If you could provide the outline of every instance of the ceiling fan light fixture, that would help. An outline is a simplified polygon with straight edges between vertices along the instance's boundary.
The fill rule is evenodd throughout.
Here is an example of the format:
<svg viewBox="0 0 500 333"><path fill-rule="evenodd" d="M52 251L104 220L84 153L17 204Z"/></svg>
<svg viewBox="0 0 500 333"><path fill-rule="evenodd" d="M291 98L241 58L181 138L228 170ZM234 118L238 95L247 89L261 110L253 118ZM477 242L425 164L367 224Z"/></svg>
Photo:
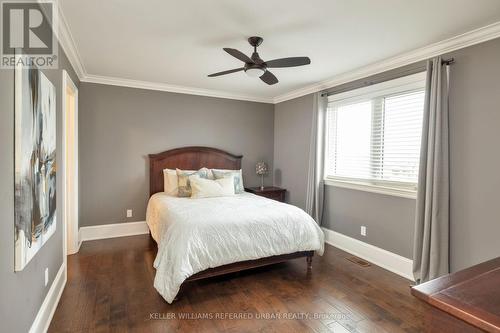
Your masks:
<svg viewBox="0 0 500 333"><path fill-rule="evenodd" d="M249 68L245 70L245 73L250 77L257 78L261 76L265 73L265 69L261 68L257 68L255 67L253 68Z"/></svg>

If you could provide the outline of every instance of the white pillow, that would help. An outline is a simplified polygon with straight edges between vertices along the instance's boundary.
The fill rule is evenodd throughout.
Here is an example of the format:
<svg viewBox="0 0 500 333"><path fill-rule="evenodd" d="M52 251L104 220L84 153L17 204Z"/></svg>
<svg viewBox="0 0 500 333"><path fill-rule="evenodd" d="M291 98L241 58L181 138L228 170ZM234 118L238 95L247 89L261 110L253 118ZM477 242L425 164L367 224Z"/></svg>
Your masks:
<svg viewBox="0 0 500 333"><path fill-rule="evenodd" d="M173 196L177 196L178 194L178 179L177 175L176 170L170 169L165 169L163 170L164 182L164 192L168 195Z"/></svg>
<svg viewBox="0 0 500 333"><path fill-rule="evenodd" d="M219 179L228 177L229 176L234 176L234 180L235 194L240 194L245 192L244 188L242 172L242 169L237 170L221 169L211 169L215 179Z"/></svg>
<svg viewBox="0 0 500 333"><path fill-rule="evenodd" d="M214 197L231 196L235 195L234 186L234 177L228 177L214 180L206 179L200 177L196 175L189 177L191 189L191 198L207 198Z"/></svg>

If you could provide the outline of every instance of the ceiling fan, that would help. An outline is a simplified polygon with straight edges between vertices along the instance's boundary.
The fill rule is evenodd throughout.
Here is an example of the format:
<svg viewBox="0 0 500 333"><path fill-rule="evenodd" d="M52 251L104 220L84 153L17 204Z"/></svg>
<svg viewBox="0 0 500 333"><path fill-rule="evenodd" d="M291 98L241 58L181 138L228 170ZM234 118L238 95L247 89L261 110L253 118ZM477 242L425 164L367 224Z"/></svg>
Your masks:
<svg viewBox="0 0 500 333"><path fill-rule="evenodd" d="M224 75L241 71L245 71L246 74L251 77L259 77L264 82L270 85L278 83L278 78L267 69L272 68L281 68L307 65L311 63L310 59L307 57L292 57L276 59L268 61L265 61L261 59L257 51L257 47L263 42L263 38L254 36L247 39L249 43L254 49L253 54L249 57L243 53L235 49L229 48L222 48L229 54L245 63L243 67L224 71L208 75L208 77L214 77Z"/></svg>

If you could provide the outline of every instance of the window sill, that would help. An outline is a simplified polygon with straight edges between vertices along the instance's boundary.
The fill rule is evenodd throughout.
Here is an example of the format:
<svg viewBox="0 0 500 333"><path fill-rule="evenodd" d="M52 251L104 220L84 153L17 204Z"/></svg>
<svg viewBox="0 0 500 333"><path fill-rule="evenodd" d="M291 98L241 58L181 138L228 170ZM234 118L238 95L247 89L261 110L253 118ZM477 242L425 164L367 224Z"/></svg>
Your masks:
<svg viewBox="0 0 500 333"><path fill-rule="evenodd" d="M324 181L325 185L356 190L374 193L392 196L405 198L412 199L416 199L417 193L415 190L399 188L383 186L360 182L350 181L346 181L335 179L325 179Z"/></svg>

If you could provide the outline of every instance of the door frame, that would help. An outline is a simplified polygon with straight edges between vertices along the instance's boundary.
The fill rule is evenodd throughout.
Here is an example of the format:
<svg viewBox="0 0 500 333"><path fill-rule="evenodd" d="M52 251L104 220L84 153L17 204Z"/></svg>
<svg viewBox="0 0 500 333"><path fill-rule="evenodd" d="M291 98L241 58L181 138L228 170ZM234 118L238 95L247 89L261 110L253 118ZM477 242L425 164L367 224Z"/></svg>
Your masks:
<svg viewBox="0 0 500 333"><path fill-rule="evenodd" d="M66 263L67 256L78 252L81 244L79 237L79 223L78 218L79 214L78 209L79 196L78 181L78 108L78 89L66 70L62 70L62 83L63 137L62 141L63 151L62 167L63 177L63 247L64 259ZM73 141L74 171L71 175L67 173L67 136L68 132L67 115L68 111L66 106L67 100L67 91L68 87L74 94L75 99L74 104L74 143ZM73 193L68 193L68 177L71 177L70 181L72 182L74 189ZM72 217L68 209L69 204L73 206Z"/></svg>

